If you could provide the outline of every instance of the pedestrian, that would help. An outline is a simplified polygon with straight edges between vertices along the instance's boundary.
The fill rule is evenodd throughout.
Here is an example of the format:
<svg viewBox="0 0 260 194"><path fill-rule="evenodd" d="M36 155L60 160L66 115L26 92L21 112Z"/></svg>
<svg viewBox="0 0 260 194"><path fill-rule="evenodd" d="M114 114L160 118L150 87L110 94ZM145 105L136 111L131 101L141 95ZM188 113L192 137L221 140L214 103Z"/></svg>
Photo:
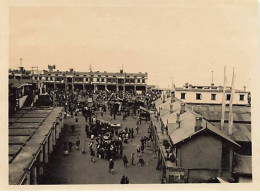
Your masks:
<svg viewBox="0 0 260 194"><path fill-rule="evenodd" d="M141 146L137 145L137 152L139 155L140 151L140 147Z"/></svg>
<svg viewBox="0 0 260 194"><path fill-rule="evenodd" d="M142 143L141 148L142 154L144 151L144 143L143 145Z"/></svg>
<svg viewBox="0 0 260 194"><path fill-rule="evenodd" d="M136 126L136 132L138 133L139 128L140 127Z"/></svg>
<svg viewBox="0 0 260 194"><path fill-rule="evenodd" d="M80 142L80 140L78 136L76 142L77 150L79 150Z"/></svg>
<svg viewBox="0 0 260 194"><path fill-rule="evenodd" d="M127 167L128 161L126 156L124 156L123 159L124 167Z"/></svg>
<svg viewBox="0 0 260 194"><path fill-rule="evenodd" d="M131 130L131 138L134 138L134 131L132 127Z"/></svg>
<svg viewBox="0 0 260 194"><path fill-rule="evenodd" d="M93 149L91 148L90 150L91 160L94 164L95 162L95 153Z"/></svg>
<svg viewBox="0 0 260 194"><path fill-rule="evenodd" d="M78 116L76 114L75 119L75 124L77 127L78 123Z"/></svg>
<svg viewBox="0 0 260 194"><path fill-rule="evenodd" d="M109 164L109 172L110 174L112 170L113 172L114 167L114 163L113 159L110 159Z"/></svg>
<svg viewBox="0 0 260 194"><path fill-rule="evenodd" d="M83 148L82 153L82 154L86 154L86 145L87 143L85 139Z"/></svg>
<svg viewBox="0 0 260 194"><path fill-rule="evenodd" d="M127 176L125 178L125 184L129 184L129 180Z"/></svg>
<svg viewBox="0 0 260 194"><path fill-rule="evenodd" d="M93 142L91 141L88 146L88 147L91 151L93 144Z"/></svg>
<svg viewBox="0 0 260 194"><path fill-rule="evenodd" d="M64 156L67 156L69 153L68 148L66 143L64 143Z"/></svg>
<svg viewBox="0 0 260 194"><path fill-rule="evenodd" d="M69 151L71 152L72 151L72 147L73 145L70 139L69 141Z"/></svg>
<svg viewBox="0 0 260 194"><path fill-rule="evenodd" d="M89 135L88 133L89 131L89 127L87 123L85 126L86 137L90 136Z"/></svg>
<svg viewBox="0 0 260 194"><path fill-rule="evenodd" d="M132 153L131 156L131 164L134 165L134 153Z"/></svg>
<svg viewBox="0 0 260 194"><path fill-rule="evenodd" d="M124 174L121 179L120 184L125 184L126 182Z"/></svg>

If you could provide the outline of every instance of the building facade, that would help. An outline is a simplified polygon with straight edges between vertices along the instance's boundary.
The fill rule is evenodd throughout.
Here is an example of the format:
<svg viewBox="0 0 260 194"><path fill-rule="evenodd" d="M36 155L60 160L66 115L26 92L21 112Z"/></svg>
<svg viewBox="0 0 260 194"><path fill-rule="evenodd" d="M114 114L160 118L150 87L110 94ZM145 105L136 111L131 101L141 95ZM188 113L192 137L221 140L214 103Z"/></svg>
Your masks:
<svg viewBox="0 0 260 194"><path fill-rule="evenodd" d="M88 72L78 72L71 69L68 71L63 71L55 70L52 66L48 66L48 71L45 70L41 73L35 73L25 74L26 71L17 70L9 72L9 80L16 80L21 82L25 82L42 84L45 89L58 89L77 90L75 89L84 90L89 90L96 91L100 90L119 91L127 91L142 92L146 92L147 88L146 82L148 77L147 71L146 73L126 73L122 70L118 72L113 73L104 71L104 72L95 71L97 72L90 71Z"/></svg>
<svg viewBox="0 0 260 194"><path fill-rule="evenodd" d="M175 90L175 96L179 99L186 103L203 104L222 104L223 92L223 86L214 86L214 83L210 86L194 86L190 84L186 83L183 87L176 87ZM235 90L235 94L233 100L233 104L236 105L245 105L249 104L249 93L250 92L246 91L246 87L244 87L244 90ZM231 96L231 87L227 87L226 94L226 100L227 104L230 100Z"/></svg>

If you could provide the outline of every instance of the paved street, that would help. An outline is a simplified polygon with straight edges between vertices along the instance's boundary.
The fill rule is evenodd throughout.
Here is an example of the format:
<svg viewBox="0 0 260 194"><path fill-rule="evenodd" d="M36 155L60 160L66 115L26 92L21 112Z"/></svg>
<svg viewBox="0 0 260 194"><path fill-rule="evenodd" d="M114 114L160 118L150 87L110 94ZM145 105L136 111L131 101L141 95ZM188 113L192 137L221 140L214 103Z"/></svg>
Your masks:
<svg viewBox="0 0 260 194"><path fill-rule="evenodd" d="M96 159L95 163L91 163L89 150L87 148L87 154L82 154L81 151L85 138L89 144L90 139L86 138L85 129L85 119L80 113L79 118L79 124L73 134L67 124L72 121L71 117L65 120L64 133L60 140L55 152L47 168L45 177L47 177L42 184L119 184L123 174L129 178L130 184L142 184L149 183L153 184L161 182L160 177L161 172L156 170L157 160L152 145L145 147L145 151L142 155L147 165L143 167L136 165L132 166L130 157L131 153L135 152L135 163L137 163L138 156L136 150L137 145L140 144L140 138L143 136L148 136L148 121L146 124L143 120L138 134L134 133L134 138L129 140L128 144L123 143L123 155L126 155L129 163L127 168L123 167L123 159L116 159L114 168L116 173L112 174L108 173L108 161L104 159ZM136 129L136 118L133 116L128 117L123 121L121 116L117 116L116 120L112 120L111 123L120 123L123 128L128 127ZM62 146L63 142L67 142L72 139L73 145L72 153L71 151L68 156L63 156L63 150ZM81 147L80 151L76 150L75 142L79 135L81 142L80 148ZM109 121L108 110L103 119ZM94 150L96 151L96 146L94 146ZM101 116L98 113L98 118Z"/></svg>

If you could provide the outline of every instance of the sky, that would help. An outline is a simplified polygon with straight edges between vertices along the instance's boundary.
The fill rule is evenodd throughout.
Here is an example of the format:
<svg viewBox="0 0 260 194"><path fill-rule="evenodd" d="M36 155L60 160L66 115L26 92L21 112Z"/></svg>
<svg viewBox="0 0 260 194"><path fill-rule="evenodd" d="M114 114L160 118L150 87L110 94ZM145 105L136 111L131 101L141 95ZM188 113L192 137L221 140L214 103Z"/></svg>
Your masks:
<svg viewBox="0 0 260 194"><path fill-rule="evenodd" d="M210 1L204 0L193 4L189 1L174 1L170 6L166 4L134 6L66 6L11 7L9 13L9 68L17 68L22 57L24 69L31 69L32 66L36 66L40 69L47 69L48 64L55 64L58 70L68 70L72 68L77 71L88 71L91 63L93 71L119 72L123 65L124 72L148 72L148 84L153 84L163 87L169 87L173 81L176 86L181 86L186 82L195 85L209 85L212 79L211 72L215 72L213 77L215 85L223 85L223 74L225 65L229 86L231 83L233 66L236 74L235 85L236 89L242 89L245 85L250 91L251 87L251 78L258 64L258 24L257 7L255 1Z"/></svg>

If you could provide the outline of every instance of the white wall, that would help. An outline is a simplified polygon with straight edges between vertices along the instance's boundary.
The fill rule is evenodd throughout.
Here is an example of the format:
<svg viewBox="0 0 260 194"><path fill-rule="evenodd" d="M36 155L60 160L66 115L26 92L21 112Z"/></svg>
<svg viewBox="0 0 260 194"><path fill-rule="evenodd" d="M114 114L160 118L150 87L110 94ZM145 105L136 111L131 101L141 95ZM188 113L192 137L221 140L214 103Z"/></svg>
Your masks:
<svg viewBox="0 0 260 194"><path fill-rule="evenodd" d="M223 94L222 92L200 92L190 91L186 90L188 91L177 91L175 92L175 96L183 101L183 102L187 103L191 103L208 104L222 104L222 100ZM248 99L247 101L248 95L248 93L244 92L246 93L235 93L234 99L233 100L233 104L241 105L245 105L248 104ZM201 100L196 100L196 93L200 93L201 95ZM211 100L211 94L216 94L216 100ZM242 101L240 101L240 94L243 94L244 96L244 100ZM185 99L181 99L181 93L185 93ZM226 103L229 103L229 101L226 101Z"/></svg>

